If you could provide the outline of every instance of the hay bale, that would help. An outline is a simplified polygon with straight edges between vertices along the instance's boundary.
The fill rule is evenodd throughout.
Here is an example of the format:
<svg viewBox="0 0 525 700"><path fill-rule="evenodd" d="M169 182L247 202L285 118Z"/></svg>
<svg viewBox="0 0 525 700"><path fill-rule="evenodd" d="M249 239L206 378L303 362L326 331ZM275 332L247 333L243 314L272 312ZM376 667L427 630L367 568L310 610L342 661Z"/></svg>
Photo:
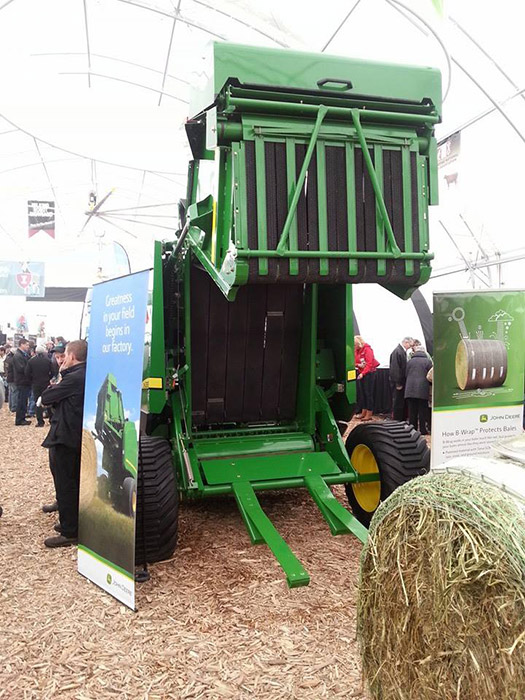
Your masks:
<svg viewBox="0 0 525 700"><path fill-rule="evenodd" d="M89 431L84 429L82 432L81 459L81 469L79 499L79 509L84 510L89 506L97 490L97 454L95 441L92 435Z"/></svg>
<svg viewBox="0 0 525 700"><path fill-rule="evenodd" d="M380 506L371 524L370 537L362 553L358 608L358 632L364 673L373 697L382 700L515 700L525 697L525 506L517 493L513 498L495 485L482 482L483 476L466 473L435 473L410 482L399 489ZM519 472L515 483L522 484L525 497L525 471L522 466L513 465Z"/></svg>

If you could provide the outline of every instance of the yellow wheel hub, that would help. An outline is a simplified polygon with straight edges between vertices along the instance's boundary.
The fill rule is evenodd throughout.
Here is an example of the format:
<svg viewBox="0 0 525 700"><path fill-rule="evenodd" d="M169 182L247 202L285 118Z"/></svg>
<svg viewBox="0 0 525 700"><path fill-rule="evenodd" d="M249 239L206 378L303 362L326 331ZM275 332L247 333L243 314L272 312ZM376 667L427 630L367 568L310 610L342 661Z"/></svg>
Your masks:
<svg viewBox="0 0 525 700"><path fill-rule="evenodd" d="M132 513L134 514L136 513L137 495L135 490L132 495Z"/></svg>
<svg viewBox="0 0 525 700"><path fill-rule="evenodd" d="M373 512L378 506L380 502L381 485L379 479L378 481L361 483L352 483L352 487L354 495L359 505L364 511ZM376 474L379 476L379 470L377 462L371 450L365 444L359 444L353 450L351 456L351 463L355 470L361 475Z"/></svg>

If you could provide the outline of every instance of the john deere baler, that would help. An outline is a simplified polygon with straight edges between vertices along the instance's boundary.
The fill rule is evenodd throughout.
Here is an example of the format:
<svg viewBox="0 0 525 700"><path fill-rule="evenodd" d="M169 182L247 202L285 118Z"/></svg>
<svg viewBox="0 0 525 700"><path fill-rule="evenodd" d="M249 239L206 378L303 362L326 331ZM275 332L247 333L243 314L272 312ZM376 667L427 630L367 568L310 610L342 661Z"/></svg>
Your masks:
<svg viewBox="0 0 525 700"><path fill-rule="evenodd" d="M356 375L353 358L352 283L378 283L404 299L429 278L428 206L437 201L435 125L441 117L440 73L433 68L389 65L323 55L216 43L204 72L207 85L197 92L186 128L194 160L189 163L187 197L181 205L181 227L174 240L156 244L153 303L153 333L150 362L144 385L147 433L140 441L137 547L151 561L170 556L176 544L177 494L186 499L231 494L235 498L252 543L267 543L284 569L290 587L308 584L309 576L269 520L256 499L258 490L306 487L334 534L353 533L364 542L371 516L381 500L402 483L428 470L429 454L422 437L407 424L390 421L359 426L344 442L336 422L350 419L355 401ZM344 483L353 514L342 506L329 487Z"/></svg>

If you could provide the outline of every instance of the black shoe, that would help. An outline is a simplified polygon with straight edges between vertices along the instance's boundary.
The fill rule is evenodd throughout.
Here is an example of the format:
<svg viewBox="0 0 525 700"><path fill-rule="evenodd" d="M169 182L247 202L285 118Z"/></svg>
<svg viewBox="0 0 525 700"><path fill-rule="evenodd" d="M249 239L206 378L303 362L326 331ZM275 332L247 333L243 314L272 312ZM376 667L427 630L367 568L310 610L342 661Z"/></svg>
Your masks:
<svg viewBox="0 0 525 700"><path fill-rule="evenodd" d="M60 522L57 522L54 526L54 530L59 533L61 533L62 530Z"/></svg>
<svg viewBox="0 0 525 700"><path fill-rule="evenodd" d="M60 535L53 537L48 538L44 540L44 545L49 548L66 547L76 545L79 543L77 537L67 537L61 534Z"/></svg>
<svg viewBox="0 0 525 700"><path fill-rule="evenodd" d="M43 423L37 423L36 422L35 427L45 427L45 423L41 422Z"/></svg>
<svg viewBox="0 0 525 700"><path fill-rule="evenodd" d="M56 501L51 504L46 505L42 506L42 511L45 513L50 513L58 511L58 505L57 501Z"/></svg>
<svg viewBox="0 0 525 700"><path fill-rule="evenodd" d="M25 421L19 423L15 423L15 426L26 426L31 425L31 422L26 420L23 420Z"/></svg>

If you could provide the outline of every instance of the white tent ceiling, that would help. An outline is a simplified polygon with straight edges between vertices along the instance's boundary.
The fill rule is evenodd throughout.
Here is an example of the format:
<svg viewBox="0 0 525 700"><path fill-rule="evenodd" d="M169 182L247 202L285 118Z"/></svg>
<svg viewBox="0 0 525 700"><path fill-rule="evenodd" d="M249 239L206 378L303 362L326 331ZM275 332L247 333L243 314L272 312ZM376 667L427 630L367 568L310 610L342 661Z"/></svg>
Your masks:
<svg viewBox="0 0 525 700"><path fill-rule="evenodd" d="M487 263L519 257L525 248L521 215L522 185L521 162L525 153L525 67L522 52L522 31L525 9L511 0L483 4L472 0L449 0L439 14L440 0L326 0L321 4L296 0L256 2L241 0L0 0L0 231L3 260L45 260L48 285L91 284L100 265L108 275L127 271L124 248L135 270L148 265L153 238L171 237L176 224L177 200L184 195L188 151L183 125L188 113L189 89L198 79L205 47L212 39L294 48L404 63L435 65L441 68L446 96L443 122L436 131L440 139L461 128L461 204L452 209L441 205L432 212L431 242L436 254L434 288L495 284L521 285L521 262L477 268ZM55 200L57 212L56 240L41 232L27 239L27 199ZM85 225L89 191L96 191L99 200L114 188L103 209L107 214Z"/></svg>

